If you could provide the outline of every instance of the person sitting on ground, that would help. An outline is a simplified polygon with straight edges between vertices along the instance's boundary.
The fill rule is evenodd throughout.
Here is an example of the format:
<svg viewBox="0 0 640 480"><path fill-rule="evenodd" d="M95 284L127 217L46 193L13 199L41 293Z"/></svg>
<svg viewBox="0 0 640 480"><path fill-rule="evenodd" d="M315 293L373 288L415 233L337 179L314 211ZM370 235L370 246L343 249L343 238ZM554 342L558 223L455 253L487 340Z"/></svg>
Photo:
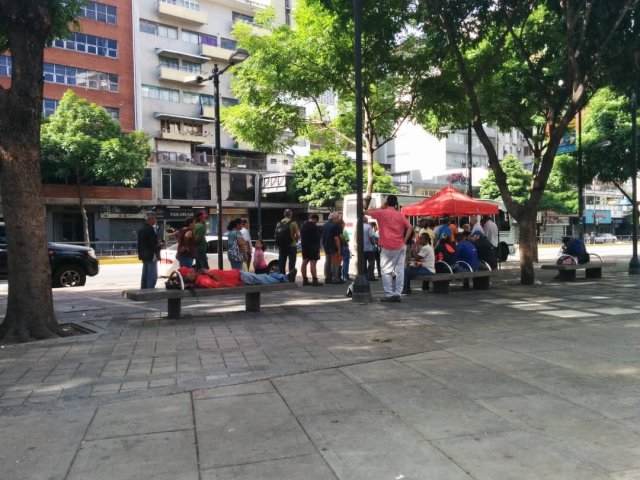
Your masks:
<svg viewBox="0 0 640 480"><path fill-rule="evenodd" d="M469 267L473 271L478 270L479 262L478 253L474 244L468 240L468 235L465 235L465 232L459 232L456 238L457 242L456 251L456 255L458 259L459 270L469 271Z"/></svg>
<svg viewBox="0 0 640 480"><path fill-rule="evenodd" d="M442 234L434 250L436 259L436 261L447 263L452 271L457 271L457 258L455 249L452 244L451 244L447 235ZM436 273L449 273L450 270L444 265L436 263Z"/></svg>
<svg viewBox="0 0 640 480"><path fill-rule="evenodd" d="M291 271L289 275L275 272L264 274L258 274L235 269L230 270L206 269L197 270L193 268L181 267L177 270L182 276L185 284L197 288L214 288L233 287L247 285L294 282L295 278Z"/></svg>
<svg viewBox="0 0 640 480"><path fill-rule="evenodd" d="M411 294L410 282L411 278L422 275L432 275L436 273L435 266L435 255L434 250L430 243L430 238L427 233L423 233L415 240L418 248L413 254L409 267L404 270L404 281L403 294Z"/></svg>
<svg viewBox="0 0 640 480"><path fill-rule="evenodd" d="M479 230L474 232L471 232L468 238L474 244L476 248L479 260L487 263L491 269L496 269L498 265L498 249L492 245L486 237Z"/></svg>
<svg viewBox="0 0 640 480"><path fill-rule="evenodd" d="M579 264L588 263L590 257L586 249L586 247L583 241L577 238L563 237L562 240L563 245L562 248L562 253L576 258Z"/></svg>

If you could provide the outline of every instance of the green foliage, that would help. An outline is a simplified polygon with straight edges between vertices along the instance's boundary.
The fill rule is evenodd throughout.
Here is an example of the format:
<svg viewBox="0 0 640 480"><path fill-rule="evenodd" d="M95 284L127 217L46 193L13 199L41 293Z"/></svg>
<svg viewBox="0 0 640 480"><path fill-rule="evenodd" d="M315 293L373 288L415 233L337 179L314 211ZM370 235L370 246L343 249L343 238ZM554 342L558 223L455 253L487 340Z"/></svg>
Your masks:
<svg viewBox="0 0 640 480"><path fill-rule="evenodd" d="M294 167L295 176L294 187L297 192L299 201L318 207L334 207L336 200L343 198L346 194L353 193L356 189L356 173L355 162L334 148L327 148L322 150L313 150L310 155L297 160ZM374 174L376 191L392 193L396 191L391 178L379 164L374 164Z"/></svg>
<svg viewBox="0 0 640 480"><path fill-rule="evenodd" d="M590 101L584 117L583 138L584 179L587 184L597 177L601 182L608 182L623 183L634 174L633 168L630 164L629 153L632 147L630 99L615 92L611 89L605 88L597 92Z"/></svg>
<svg viewBox="0 0 640 480"><path fill-rule="evenodd" d="M297 136L321 141L325 144L347 146L352 149L354 144L353 27L350 17L344 15L340 5L331 5L335 10L326 9L319 0L302 0L296 3L293 26L274 25L273 12L268 10L256 16L256 23L266 30L257 34L252 26L237 22L233 30L239 45L250 53L249 59L234 68L233 90L240 103L226 109L222 117L223 124L233 135L264 151L283 151L292 144ZM408 0L381 0L367 4L368 18L363 41L363 99L365 114L363 145L370 155L394 134L398 121L410 115L414 105L409 87L414 80L405 70L397 35L403 27ZM338 96L337 114L331 116L319 103L318 98L329 90ZM298 114L298 108L291 105L312 107L316 112L309 121Z"/></svg>
<svg viewBox="0 0 640 480"><path fill-rule="evenodd" d="M59 179L71 179L80 184L96 179L133 186L141 179L151 152L147 135L141 132L125 133L121 132L120 126L101 106L88 102L69 90L63 96L55 113L43 123L41 131L41 149L43 174Z"/></svg>
<svg viewBox="0 0 640 480"><path fill-rule="evenodd" d="M514 155L506 155L501 164L504 171L507 176L507 184L517 204L523 204L528 196L531 180L531 173L525 170L521 162ZM500 192L496 183L494 171L489 171L488 175L480 181L480 193L482 198L500 199Z"/></svg>

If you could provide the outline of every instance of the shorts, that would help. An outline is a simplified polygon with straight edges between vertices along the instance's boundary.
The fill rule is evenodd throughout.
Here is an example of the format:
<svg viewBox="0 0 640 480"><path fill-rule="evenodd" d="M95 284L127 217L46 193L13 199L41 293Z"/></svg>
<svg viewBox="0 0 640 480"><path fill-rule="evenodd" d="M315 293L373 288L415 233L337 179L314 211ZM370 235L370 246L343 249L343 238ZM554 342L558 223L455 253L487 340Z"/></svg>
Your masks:
<svg viewBox="0 0 640 480"><path fill-rule="evenodd" d="M319 250L309 250L303 249L302 252L302 258L307 260L316 261L320 259L320 254Z"/></svg>

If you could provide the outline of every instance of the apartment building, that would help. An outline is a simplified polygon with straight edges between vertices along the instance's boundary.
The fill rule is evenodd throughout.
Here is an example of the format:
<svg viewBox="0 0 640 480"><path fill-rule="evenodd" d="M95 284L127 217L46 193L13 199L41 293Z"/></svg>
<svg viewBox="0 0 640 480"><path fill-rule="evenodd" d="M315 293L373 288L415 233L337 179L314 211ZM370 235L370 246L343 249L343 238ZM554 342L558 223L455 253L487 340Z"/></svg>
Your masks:
<svg viewBox="0 0 640 480"><path fill-rule="evenodd" d="M216 65L223 70L238 47L232 33L233 24L239 21L253 23L255 14L272 3L282 21L286 20L286 3L250 0L142 0L134 3L134 39L136 55L136 94L138 106L137 126L147 132L152 140L153 155L150 164L153 199L161 225L176 225L196 211L206 209L210 214L210 232L216 233L214 147L215 98L212 82L197 82L196 77L208 77ZM283 169L274 167L287 166L281 157L252 150L249 145L237 140L222 129L221 136L223 226L234 216L248 217L255 233L258 213L258 185L262 178ZM265 226L274 225L284 208L302 208L297 204L287 202L286 194L281 192L277 202L270 196L263 198L260 210ZM237 104L230 89L231 73L220 75L220 107ZM273 158L281 165L272 165Z"/></svg>

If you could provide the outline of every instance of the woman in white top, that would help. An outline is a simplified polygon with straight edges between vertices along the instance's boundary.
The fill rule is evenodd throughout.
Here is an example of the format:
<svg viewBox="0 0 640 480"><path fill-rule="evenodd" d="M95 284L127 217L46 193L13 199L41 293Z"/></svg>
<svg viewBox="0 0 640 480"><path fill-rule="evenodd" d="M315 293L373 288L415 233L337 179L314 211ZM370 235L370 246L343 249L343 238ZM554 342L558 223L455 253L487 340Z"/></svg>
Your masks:
<svg viewBox="0 0 640 480"><path fill-rule="evenodd" d="M418 236L416 248L412 256L413 257L409 266L404 272L404 283L403 294L411 294L410 282L411 278L423 275L431 275L435 274L435 255L434 250L430 243L430 237L426 232Z"/></svg>

